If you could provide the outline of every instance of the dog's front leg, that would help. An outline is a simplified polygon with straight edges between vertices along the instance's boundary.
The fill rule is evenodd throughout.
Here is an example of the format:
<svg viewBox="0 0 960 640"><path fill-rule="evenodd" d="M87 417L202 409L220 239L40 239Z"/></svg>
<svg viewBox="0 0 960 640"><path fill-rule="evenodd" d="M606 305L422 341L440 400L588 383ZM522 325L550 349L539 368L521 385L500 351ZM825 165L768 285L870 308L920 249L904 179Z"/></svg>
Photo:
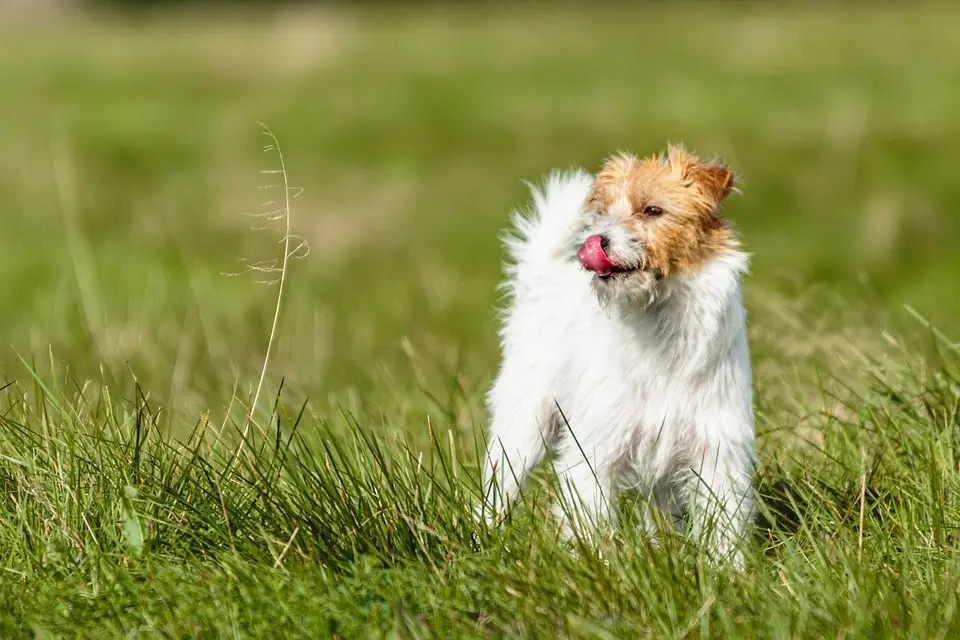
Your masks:
<svg viewBox="0 0 960 640"><path fill-rule="evenodd" d="M692 531L697 538L706 543L717 561L728 560L738 567L743 566L743 556L739 546L742 542L752 511L752 486L753 464L752 442L733 442L715 439L700 448L700 458L694 461L690 480Z"/></svg>
<svg viewBox="0 0 960 640"><path fill-rule="evenodd" d="M538 394L530 388L531 376L514 370L508 365L497 379L488 399L491 416L491 421L483 470L483 502L477 509L477 515L490 523L518 498L525 477L543 458L553 436L552 404L547 400L548 394Z"/></svg>
<svg viewBox="0 0 960 640"><path fill-rule="evenodd" d="M559 502L555 505L554 514L561 524L560 534L563 539L571 539L577 536L590 539L598 532L605 531L615 523L616 513L614 508L616 483L615 471L616 461L613 452L600 448L587 453L578 446L566 446L555 464L560 491Z"/></svg>

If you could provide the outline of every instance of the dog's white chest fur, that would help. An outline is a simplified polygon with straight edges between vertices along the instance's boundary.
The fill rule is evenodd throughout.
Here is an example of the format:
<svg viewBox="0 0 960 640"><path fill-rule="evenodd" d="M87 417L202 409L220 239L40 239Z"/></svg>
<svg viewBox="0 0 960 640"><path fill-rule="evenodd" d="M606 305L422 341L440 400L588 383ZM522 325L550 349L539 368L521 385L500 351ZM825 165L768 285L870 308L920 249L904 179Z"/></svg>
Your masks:
<svg viewBox="0 0 960 640"><path fill-rule="evenodd" d="M550 449L557 453L555 466L563 486L566 505L557 511L570 524L612 520L615 494L621 488L638 488L662 508L691 510L695 532L715 527L714 549L731 552L750 511L754 445L750 363L739 277L747 268L747 256L735 250L718 256L695 273L652 284L648 299L612 299L602 302L591 285L592 274L583 270L574 257L581 209L594 180L586 172L551 176L542 192L535 191L533 215L515 218L516 234L506 241L511 256L505 285L510 296L501 331L502 365L488 399L492 417L485 468L490 508L497 509L515 498L525 476Z"/></svg>

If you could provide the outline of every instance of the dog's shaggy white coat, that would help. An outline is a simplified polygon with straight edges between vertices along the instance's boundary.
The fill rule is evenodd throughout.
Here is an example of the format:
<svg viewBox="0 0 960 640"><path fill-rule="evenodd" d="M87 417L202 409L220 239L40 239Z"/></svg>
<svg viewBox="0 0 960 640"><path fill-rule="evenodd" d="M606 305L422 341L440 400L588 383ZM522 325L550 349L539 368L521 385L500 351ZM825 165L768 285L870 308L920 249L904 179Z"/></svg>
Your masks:
<svg viewBox="0 0 960 640"><path fill-rule="evenodd" d="M596 275L584 270L574 256L585 236L601 230L615 238L629 233L625 211L600 220L583 211L595 178L580 171L552 174L542 189L533 188L533 212L514 216L514 232L505 239L509 257L504 285L509 298L501 330L502 366L487 399L492 414L484 473L488 498L481 510L489 517L516 498L525 476L550 450L556 453L555 467L564 490L556 511L568 536L577 524L612 522L616 492L624 488L639 489L655 505L675 517L688 512L696 535L710 533L710 550L743 562L736 545L750 516L755 444L750 362L740 281L748 266L748 256L732 247L690 272L657 279L651 275L642 287L647 295L598 295Z"/></svg>

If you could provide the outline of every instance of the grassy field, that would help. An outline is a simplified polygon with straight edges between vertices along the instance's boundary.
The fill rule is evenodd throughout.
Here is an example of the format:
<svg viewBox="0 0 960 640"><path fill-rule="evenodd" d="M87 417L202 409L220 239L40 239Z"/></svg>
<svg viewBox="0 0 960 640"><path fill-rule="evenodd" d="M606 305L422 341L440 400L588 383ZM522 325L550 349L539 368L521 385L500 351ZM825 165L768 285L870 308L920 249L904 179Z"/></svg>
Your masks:
<svg viewBox="0 0 960 640"><path fill-rule="evenodd" d="M955 178L960 137L960 10L930 7L827 10L687 4L678 7L549 12L519 9L288 12L223 20L205 16L62 19L28 24L0 15L0 367L0 637L581 637L955 637L960 583L960 358L960 297L960 182ZM726 206L753 254L753 273L746 283L760 435L760 512L743 573L710 567L691 542L672 534L656 549L629 528L600 550L560 548L542 507L551 489L545 476L503 530L479 529L470 521L485 414L482 397L498 365L495 313L501 254L497 237L511 209L526 205L527 186L555 167L596 167L613 150L655 151L680 140L704 154L721 153L741 174L743 195ZM271 357L253 419L244 418L260 379L278 292L273 273L227 275L283 256L283 221L248 216L282 206L280 160L258 122L275 133L294 194L288 222L311 250L290 261Z"/></svg>

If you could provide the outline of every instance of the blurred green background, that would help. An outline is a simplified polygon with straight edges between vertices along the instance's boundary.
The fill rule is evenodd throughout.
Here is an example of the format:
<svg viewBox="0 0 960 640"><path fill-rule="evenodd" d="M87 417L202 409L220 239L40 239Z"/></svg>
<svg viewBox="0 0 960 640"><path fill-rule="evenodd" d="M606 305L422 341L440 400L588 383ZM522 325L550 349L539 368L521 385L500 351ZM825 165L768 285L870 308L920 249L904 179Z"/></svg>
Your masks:
<svg viewBox="0 0 960 640"><path fill-rule="evenodd" d="M469 430L483 425L482 394L497 366L495 312L501 255L498 238L511 209L526 205L527 187L552 169L576 165L592 169L617 149L649 154L680 140L705 155L722 154L741 176L743 193L726 206L755 258L746 289L761 395L808 360L851 368L830 338L866 328L871 341L902 321L907 303L948 331L956 328L960 303L952 293L960 277L957 153L960 143L960 10L943 5L814 7L731 3L610 5L330 5L180 6L127 13L79 2L0 2L0 362L7 380L26 376L20 360L65 368L75 383L107 380L128 391L135 380L160 404L188 412L222 409L234 393L244 398L257 382L277 293L254 273L230 278L244 263L280 257L280 228L244 215L279 195L259 188L277 180L278 156L263 151L262 121L277 135L291 184L304 190L292 203L291 225L311 245L308 257L292 262L267 390L273 394L283 378L285 398L406 426L436 416Z"/></svg>

